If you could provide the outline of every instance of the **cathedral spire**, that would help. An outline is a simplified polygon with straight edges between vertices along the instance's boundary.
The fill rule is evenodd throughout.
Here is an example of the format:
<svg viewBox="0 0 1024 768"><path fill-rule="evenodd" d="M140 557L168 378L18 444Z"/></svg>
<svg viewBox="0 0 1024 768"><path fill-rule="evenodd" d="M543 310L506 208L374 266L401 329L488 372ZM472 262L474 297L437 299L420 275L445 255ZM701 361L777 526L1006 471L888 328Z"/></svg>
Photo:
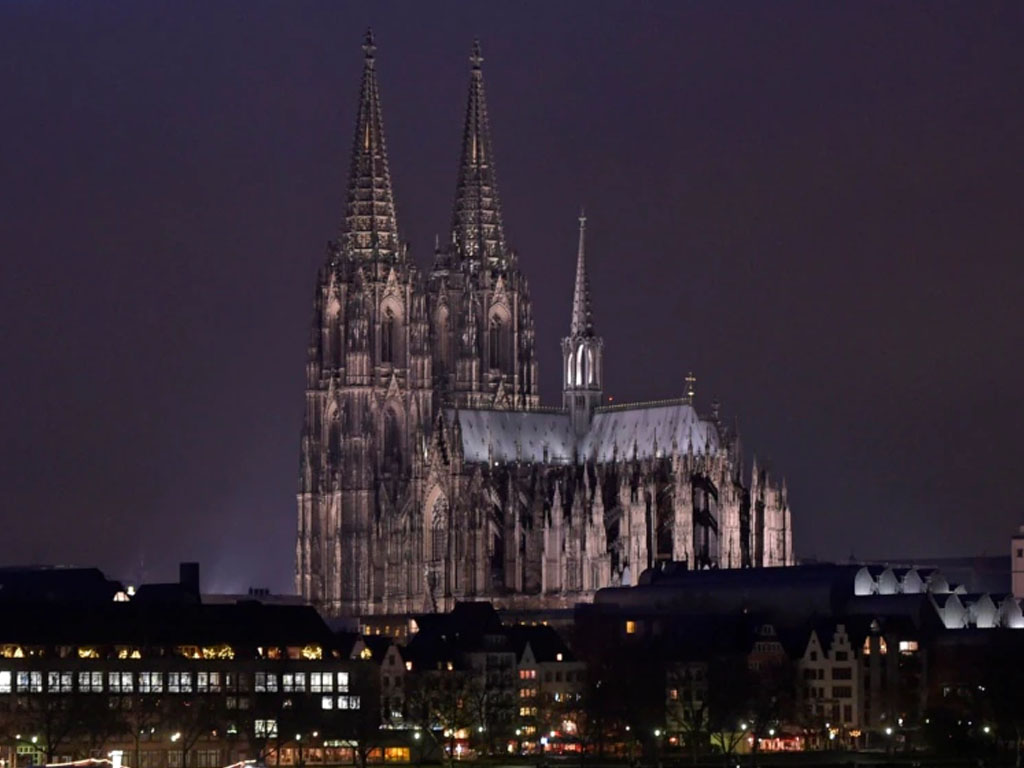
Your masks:
<svg viewBox="0 0 1024 768"><path fill-rule="evenodd" d="M475 40L470 58L471 75L460 165L455 200L452 233L452 244L459 258L480 258L484 256L501 259L504 255L505 244L492 150L482 71L482 58L479 42Z"/></svg>
<svg viewBox="0 0 1024 768"><path fill-rule="evenodd" d="M595 335L593 324L589 287L585 262L585 235L586 217L581 208L579 220L579 234L578 251L570 333L570 337L591 337Z"/></svg>
<svg viewBox="0 0 1024 768"><path fill-rule="evenodd" d="M394 200L388 163L375 65L376 48L372 30L367 30L363 48L365 57L350 170L347 202L341 241L344 254L355 258L396 257L400 252Z"/></svg>

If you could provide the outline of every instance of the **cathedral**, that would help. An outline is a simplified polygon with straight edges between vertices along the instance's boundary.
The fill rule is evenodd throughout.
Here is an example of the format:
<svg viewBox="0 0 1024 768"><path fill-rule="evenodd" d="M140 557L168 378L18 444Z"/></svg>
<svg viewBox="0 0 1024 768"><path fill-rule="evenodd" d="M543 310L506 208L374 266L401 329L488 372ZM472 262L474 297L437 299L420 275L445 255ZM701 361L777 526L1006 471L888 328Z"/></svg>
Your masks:
<svg viewBox="0 0 1024 768"><path fill-rule="evenodd" d="M464 130L449 238L437 246L429 270L418 267L401 241L390 176L372 36L367 36L345 211L339 239L330 245L317 281L306 372L305 407L301 439L296 552L296 591L329 616L347 616L451 610L456 600L488 600L502 608L552 608L589 600L602 587L633 584L642 571L671 560L693 569L781 566L793 564L791 521L786 489L756 464L745 472L738 434L721 423L717 402L704 415L695 410L693 378L688 376L683 398L623 405L603 405L603 339L598 335L589 295L585 250L586 220L581 215L568 334L562 340L562 406L541 407L529 284L506 237L496 178L479 46L472 51Z"/></svg>

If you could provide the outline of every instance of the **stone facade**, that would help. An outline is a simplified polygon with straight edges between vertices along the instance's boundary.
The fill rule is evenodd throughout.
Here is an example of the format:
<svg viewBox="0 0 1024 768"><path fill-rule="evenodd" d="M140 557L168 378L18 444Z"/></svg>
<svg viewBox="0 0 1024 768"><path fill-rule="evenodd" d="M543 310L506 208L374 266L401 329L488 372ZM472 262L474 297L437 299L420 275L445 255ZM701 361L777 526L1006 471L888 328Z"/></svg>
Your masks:
<svg viewBox="0 0 1024 768"><path fill-rule="evenodd" d="M383 130L373 42L368 37L343 229L318 276L308 362L299 477L296 582L299 593L331 616L450 610L457 600L485 599L510 607L554 607L589 599L597 588L634 581L640 571L664 560L684 561L692 567L748 567L792 564L791 524L785 489L755 465L751 478L744 474L738 435L720 425L717 406L704 418L694 410L692 379L682 400L602 408L603 342L595 332L588 291L584 249L585 219L581 219L570 333L563 341L563 401L561 409L540 408L529 286L505 237L493 160L479 48L473 50L467 113L450 241L436 250L431 270L421 273L400 241Z"/></svg>

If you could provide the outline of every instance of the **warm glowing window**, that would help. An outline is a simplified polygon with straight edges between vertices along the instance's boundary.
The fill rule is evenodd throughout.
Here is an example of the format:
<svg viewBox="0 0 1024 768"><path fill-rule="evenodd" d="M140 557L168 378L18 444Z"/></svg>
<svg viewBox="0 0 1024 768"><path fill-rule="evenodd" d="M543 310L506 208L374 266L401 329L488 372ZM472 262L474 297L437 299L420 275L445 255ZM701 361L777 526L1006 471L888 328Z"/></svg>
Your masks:
<svg viewBox="0 0 1024 768"><path fill-rule="evenodd" d="M204 646L201 650L201 655L203 659L233 660L235 656L234 650L230 645L224 644L212 646Z"/></svg>
<svg viewBox="0 0 1024 768"><path fill-rule="evenodd" d="M902 654L912 654L918 652L918 641L904 640L899 642L899 652Z"/></svg>
<svg viewBox="0 0 1024 768"><path fill-rule="evenodd" d="M79 647L77 653L79 659L97 659L101 657L97 648L91 647Z"/></svg>
<svg viewBox="0 0 1024 768"><path fill-rule="evenodd" d="M636 622L632 620L625 621L625 630L627 634L636 634Z"/></svg>

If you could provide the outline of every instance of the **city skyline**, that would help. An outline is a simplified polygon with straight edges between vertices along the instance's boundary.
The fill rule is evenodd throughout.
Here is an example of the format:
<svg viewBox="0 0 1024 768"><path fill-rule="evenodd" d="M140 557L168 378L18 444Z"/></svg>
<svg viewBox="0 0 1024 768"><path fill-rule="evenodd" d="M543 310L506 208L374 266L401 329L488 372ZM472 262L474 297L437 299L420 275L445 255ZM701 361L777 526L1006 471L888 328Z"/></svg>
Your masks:
<svg viewBox="0 0 1024 768"><path fill-rule="evenodd" d="M434 232L447 232L461 130L466 55L475 36L483 45L506 230L534 292L542 403L558 402L559 340L569 326L578 206L585 204L595 322L605 338L609 393L617 401L682 396L687 371L694 371L702 411L718 396L749 444L769 446L793 493L797 556L838 559L1002 552L1016 522L1013 437L1024 416L1011 384L1020 378L1018 295L1024 271L1009 259L1023 232L1012 179L1022 157L1022 87L1012 28L980 26L981 14L795 6L780 9L608 5L600 18L554 10L547 25L530 26L525 14L462 10L456 23L422 18L433 35L409 28L393 6L358 13L310 3L307 15L241 4L162 18L151 6L64 10L53 35L74 44L54 56L29 49L48 11L5 7L9 88L26 119L1 129L6 144L24 149L0 162L21 194L6 205L13 279L5 285L6 373L5 506L25 514L12 525L10 562L88 562L127 578L143 559L154 576L180 560L198 559L221 588L290 587L302 359L312 276L341 221L363 28L374 26L400 233L421 267L430 262ZM983 235L989 241L980 254L966 250ZM266 42L262 69L251 42Z"/></svg>

